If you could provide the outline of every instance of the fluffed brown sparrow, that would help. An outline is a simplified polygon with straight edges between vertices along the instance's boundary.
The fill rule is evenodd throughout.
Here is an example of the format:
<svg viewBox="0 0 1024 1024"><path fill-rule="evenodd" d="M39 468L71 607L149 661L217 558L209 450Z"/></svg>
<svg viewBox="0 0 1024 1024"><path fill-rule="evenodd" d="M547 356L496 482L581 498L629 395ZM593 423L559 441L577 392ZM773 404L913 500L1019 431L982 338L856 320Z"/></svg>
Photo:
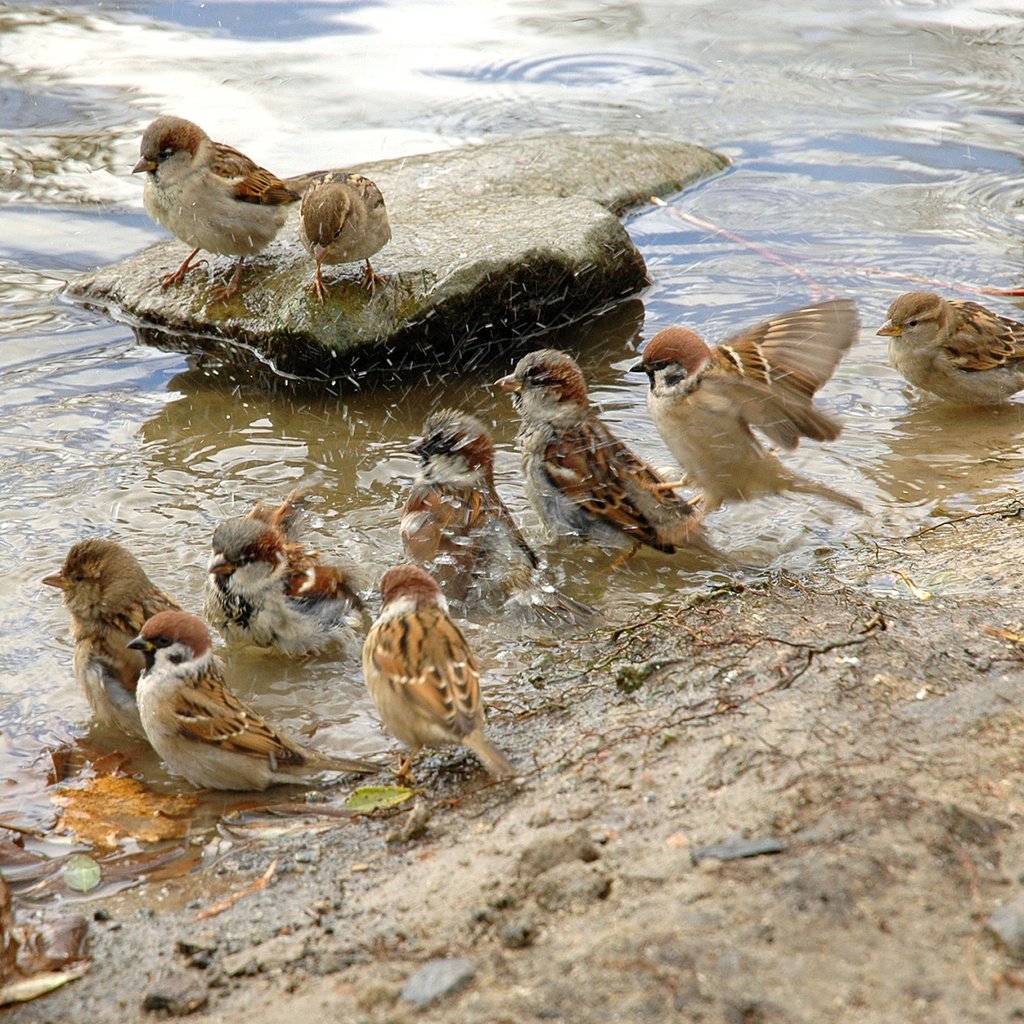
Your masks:
<svg viewBox="0 0 1024 1024"><path fill-rule="evenodd" d="M449 408L430 414L424 425L422 435L409 450L420 458L420 467L402 512L400 532L407 555L430 570L448 600L466 608L479 606L503 608L531 621L577 623L592 617L595 610L539 583L539 559L521 533L494 486L494 449L489 433L477 418Z"/></svg>
<svg viewBox="0 0 1024 1024"><path fill-rule="evenodd" d="M794 450L802 437L820 441L833 441L842 430L839 421L813 404L816 392L830 378L838 362L857 338L859 325L855 304L849 300L833 300L786 312L735 335L712 349L695 331L675 326L657 333L644 349L642 360L631 369L649 375L648 407L658 432L683 469L688 481L702 490L703 510L708 514L726 501L746 500L787 491L820 496L860 511L865 511L859 500L793 472L761 444L751 428L756 428L785 450Z"/></svg>
<svg viewBox="0 0 1024 1024"><path fill-rule="evenodd" d="M603 547L631 546L630 555L641 544L670 554L683 547L693 548L724 562L730 560L706 541L696 508L673 492L653 468L617 439L591 409L583 375L573 358L561 351L546 348L523 356L512 373L495 384L510 393L524 421L519 435L528 497L545 526L551 543L566 538L590 541Z"/></svg>
<svg viewBox="0 0 1024 1024"><path fill-rule="evenodd" d="M447 603L436 581L422 567L402 565L388 570L381 581L382 608L366 639L363 650L363 669L368 689L386 728L410 750L397 775L405 777L415 756L422 747L465 746L473 752L491 775L502 779L516 774L513 766L485 737L477 660L462 633L449 616Z"/></svg>
<svg viewBox="0 0 1024 1024"><path fill-rule="evenodd" d="M309 784L308 776L324 771L374 773L378 767L363 760L334 757L306 747L280 733L227 689L218 660L213 656L210 632L200 619L185 612L162 612L149 619L128 646L143 655L147 667L139 679L138 703L142 724L149 741L171 772L199 787L222 790L262 790L275 783Z"/></svg>
<svg viewBox="0 0 1024 1024"><path fill-rule="evenodd" d="M149 216L194 249L177 270L160 278L163 289L180 283L189 271L200 264L191 264L199 250L240 257L234 273L228 284L214 293L217 300L227 300L237 292L245 257L255 254L271 242L286 219L289 205L300 200L299 192L237 150L225 144L213 142L199 126L182 118L166 115L152 122L142 136L139 159L131 173L146 172L143 202Z"/></svg>
<svg viewBox="0 0 1024 1024"><path fill-rule="evenodd" d="M896 369L912 384L955 404L990 405L1005 401L1024 388L1024 324L995 313L980 304L962 300L947 300L932 292L910 292L900 296L888 308L888 318L876 334L889 338L889 357Z"/></svg>
<svg viewBox="0 0 1024 1024"><path fill-rule="evenodd" d="M347 573L338 566L326 563L294 537L304 491L298 488L276 508L260 503L246 516L233 517L218 525L214 532L205 590L204 615L227 639L272 648L285 655L300 656L320 652L334 644L353 641L353 629L361 624L362 603Z"/></svg>
<svg viewBox="0 0 1024 1024"><path fill-rule="evenodd" d="M141 655L127 645L147 619L161 611L180 610L179 604L154 585L132 554L114 541L95 538L77 542L70 549L60 570L43 578L42 583L60 589L71 619L74 644L73 669L96 718L138 738L146 739L136 702L137 681L145 663Z"/></svg>
<svg viewBox="0 0 1024 1024"><path fill-rule="evenodd" d="M366 260L362 283L372 294L381 278L374 273L370 260L391 238L390 222L382 194L371 180L362 175L334 170L316 173L302 198L300 238L317 263L312 289L321 302L325 302L326 290L322 275L322 264L334 265Z"/></svg>

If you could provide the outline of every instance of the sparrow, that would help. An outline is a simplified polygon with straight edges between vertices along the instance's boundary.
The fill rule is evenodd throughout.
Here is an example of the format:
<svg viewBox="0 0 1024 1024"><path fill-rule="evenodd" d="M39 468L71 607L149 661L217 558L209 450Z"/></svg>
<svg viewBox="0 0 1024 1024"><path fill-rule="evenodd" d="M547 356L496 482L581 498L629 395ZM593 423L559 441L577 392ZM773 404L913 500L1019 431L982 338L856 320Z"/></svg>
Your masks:
<svg viewBox="0 0 1024 1024"><path fill-rule="evenodd" d="M74 643L73 665L75 677L82 688L97 719L142 740L146 738L136 702L137 681L144 666L144 658L127 646L148 618L162 611L181 610L179 604L160 590L149 578L133 555L122 546L109 540L95 538L78 542L71 547L60 570L41 579L43 584L60 589L71 618Z"/></svg>
<svg viewBox="0 0 1024 1024"><path fill-rule="evenodd" d="M205 590L204 615L230 641L241 641L272 648L285 655L301 656L322 651L333 644L353 639L353 629L361 623L362 603L347 574L341 567L323 562L294 537L305 491L297 488L277 508L260 503L246 516L233 517L219 524L214 531Z"/></svg>
<svg viewBox="0 0 1024 1024"><path fill-rule="evenodd" d="M363 649L363 670L368 689L386 728L411 750L397 773L399 778L408 777L410 765L420 748L461 745L470 749L494 778L514 776L514 767L485 737L477 660L460 630L449 616L447 602L435 578L416 565L402 565L388 570L381 581L382 608L367 637Z"/></svg>
<svg viewBox="0 0 1024 1024"><path fill-rule="evenodd" d="M839 361L858 336L859 322L854 302L835 299L784 313L735 335L712 349L695 331L675 326L656 333L632 370L645 372L649 377L648 407L657 431L684 470L687 481L700 488L705 515L727 501L746 500L787 491L817 495L862 512L865 507L856 499L788 469L754 434L755 427L783 449L794 450L802 437L828 442L839 436L841 423L813 404L816 391L830 378Z"/></svg>
<svg viewBox="0 0 1024 1024"><path fill-rule="evenodd" d="M391 238L390 222L382 194L374 183L362 175L333 170L315 173L302 198L300 238L317 263L312 289L322 304L326 299L326 290L322 276L322 263L332 265L365 260L365 269L361 285L374 294L377 283L384 280L374 273L369 258L378 252Z"/></svg>
<svg viewBox="0 0 1024 1024"><path fill-rule="evenodd" d="M536 582L540 563L496 490L494 480L494 447L485 426L475 417L449 408L431 414L410 451L420 459L420 467L401 515L400 533L406 553L417 563L428 566L449 602L465 607L495 605L548 624L581 622L593 616L595 610Z"/></svg>
<svg viewBox="0 0 1024 1024"><path fill-rule="evenodd" d="M276 730L227 688L219 661L213 655L209 630L198 617L179 611L166 611L149 618L128 646L143 656L146 665L138 686L138 707L147 738L173 774L180 775L195 786L221 790L262 790L275 783L309 784L307 776L323 771L374 773L378 767L366 761L333 757L299 744Z"/></svg>
<svg viewBox="0 0 1024 1024"><path fill-rule="evenodd" d="M542 348L521 358L512 374L499 379L495 385L511 393L524 423L519 435L527 496L545 526L550 543L569 537L612 548L630 544L629 558L641 544L671 554L681 547L693 547L719 560L730 561L705 539L696 508L667 487L655 470L612 434L590 407L584 378L574 358L560 351Z"/></svg>
<svg viewBox="0 0 1024 1024"><path fill-rule="evenodd" d="M889 360L909 382L946 400L960 404L991 405L1003 402L1024 388L1024 323L1001 316L976 303L962 300L947 300L934 293L910 292L900 296L889 306L887 319L876 334L889 338Z"/></svg>
<svg viewBox="0 0 1024 1024"><path fill-rule="evenodd" d="M191 262L201 249L217 254L239 256L238 264L228 284L214 293L217 300L229 300L238 290L244 258L258 252L271 242L286 219L289 205L301 199L297 190L231 146L213 142L199 126L182 118L164 115L152 122L142 136L139 158L131 173L145 172L144 207L151 218L194 249L177 270L161 277L161 288L179 284L195 265Z"/></svg>

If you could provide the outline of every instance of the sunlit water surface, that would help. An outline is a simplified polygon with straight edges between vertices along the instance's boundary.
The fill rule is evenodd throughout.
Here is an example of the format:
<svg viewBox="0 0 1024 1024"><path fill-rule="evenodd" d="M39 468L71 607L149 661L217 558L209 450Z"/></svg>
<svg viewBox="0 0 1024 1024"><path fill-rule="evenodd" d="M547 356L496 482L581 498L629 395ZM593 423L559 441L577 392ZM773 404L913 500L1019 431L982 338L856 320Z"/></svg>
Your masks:
<svg viewBox="0 0 1024 1024"><path fill-rule="evenodd" d="M838 445L802 447L792 464L861 498L872 512L866 518L817 502L775 500L719 510L708 523L718 545L792 573L804 572L841 547L876 558L874 541L911 532L928 520L1016 492L1021 478L1022 405L964 414L910 393L889 366L877 329L893 296L920 285L978 299L976 288L1018 286L1021 253L1020 138L1024 24L1012 3L826 2L779 5L674 0L606 3L392 0L328 3L8 4L0 13L0 494L0 548L9 570L0 577L0 815L30 828L49 823L48 751L89 733L88 709L72 678L68 623L57 594L39 583L82 535L111 535L131 548L160 585L197 609L214 523L312 477L317 483L310 533L323 549L362 566L368 588L400 555L396 521L414 465L405 448L431 406L465 406L492 423L499 446L498 485L533 537L538 526L522 495L514 443L517 424L504 396L487 387L507 362L459 373L443 369L378 390L310 396L286 383L264 392L224 367L140 344L128 328L54 299L68 277L118 259L165 235L141 211L141 183L130 175L142 128L159 112L181 113L280 173L436 150L537 130L665 135L708 145L732 159L731 171L628 220L654 282L641 298L549 341L578 354L603 413L619 434L657 465L672 465L646 415L644 379L628 372L645 339L669 323L687 323L714 340L767 315L832 293L858 299L863 335L821 397L847 424ZM386 746L364 693L355 652L347 659L298 665L271 658L244 658L232 667L233 684L273 719L293 729L325 721L317 742L367 753ZM642 557L610 575L603 558L581 550L551 560L566 590L619 616L722 579L686 559ZM534 652L532 635L511 623L488 629L469 626L489 671L489 691L501 705L503 683ZM150 780L163 779L155 759L136 762ZM117 738L93 731L89 739L109 748ZM1010 299L982 299L1013 316Z"/></svg>

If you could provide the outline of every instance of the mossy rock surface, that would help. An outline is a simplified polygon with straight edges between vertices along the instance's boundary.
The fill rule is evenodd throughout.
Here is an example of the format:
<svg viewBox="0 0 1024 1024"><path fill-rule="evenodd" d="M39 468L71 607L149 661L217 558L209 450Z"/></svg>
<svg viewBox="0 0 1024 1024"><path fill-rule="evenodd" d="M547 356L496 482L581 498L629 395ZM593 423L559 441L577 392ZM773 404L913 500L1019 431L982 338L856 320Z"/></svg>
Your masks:
<svg viewBox="0 0 1024 1024"><path fill-rule="evenodd" d="M231 273L232 258L213 257L213 275L204 268L189 275L180 286L162 290L158 279L183 261L188 248L175 240L159 242L121 262L71 280L64 291L70 300L96 305L146 332L159 331L163 343L188 351L223 342L233 348L233 358L312 378L332 377L360 364L444 362L457 352L543 332L579 320L641 289L647 281L645 264L618 217L632 206L679 190L728 166L723 157L697 146L660 139L541 135L359 166L381 188L389 208L394 238L372 261L384 281L372 296L360 286L362 263L325 268L329 299L322 305L310 291L314 265L298 239L296 208L272 245L247 261L240 291L229 303L213 301L213 291Z"/></svg>

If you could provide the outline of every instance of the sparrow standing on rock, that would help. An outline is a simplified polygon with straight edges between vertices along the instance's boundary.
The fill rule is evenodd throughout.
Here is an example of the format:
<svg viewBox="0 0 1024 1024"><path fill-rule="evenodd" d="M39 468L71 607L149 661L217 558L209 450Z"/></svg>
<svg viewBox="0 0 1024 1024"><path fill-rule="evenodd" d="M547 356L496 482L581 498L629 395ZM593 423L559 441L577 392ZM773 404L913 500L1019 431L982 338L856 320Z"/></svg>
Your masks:
<svg viewBox="0 0 1024 1024"><path fill-rule="evenodd" d="M146 172L144 204L149 216L194 249L178 269L160 278L163 288L179 284L194 266L191 262L201 249L217 254L239 256L238 264L228 284L214 293L217 300L228 300L238 291L244 258L261 250L271 242L286 219L289 205L301 199L298 191L233 148L211 140L199 126L180 117L160 116L145 130L140 147L141 156L131 173Z"/></svg>
<svg viewBox="0 0 1024 1024"><path fill-rule="evenodd" d="M889 360L909 382L946 400L960 404L991 405L1005 401L1024 388L1024 323L1001 316L976 303L962 300L946 300L934 293L912 292L901 295L890 305L887 320L876 334L889 338Z"/></svg>
<svg viewBox="0 0 1024 1024"><path fill-rule="evenodd" d="M362 175L337 171L316 172L302 198L301 211L301 239L316 261L316 272L311 288L322 303L326 300L326 290L322 276L322 264L334 265L365 260L365 270L361 285L373 294L380 277L374 273L370 260L391 238L389 218L382 194L374 183Z"/></svg>
<svg viewBox="0 0 1024 1024"><path fill-rule="evenodd" d="M180 606L152 583L136 559L121 545L105 539L89 539L73 544L59 572L46 576L41 583L60 589L72 622L72 633L75 643L73 662L75 677L82 688L97 719L138 738L146 739L136 702L137 683L145 660L127 645L149 617L163 611L179 610Z"/></svg>
<svg viewBox="0 0 1024 1024"><path fill-rule="evenodd" d="M608 548L631 544L630 556L642 544L670 554L682 547L691 547L719 560L730 560L705 539L695 507L669 489L654 469L618 440L592 411L582 373L574 359L559 350L545 349L532 352L521 359L513 372L495 383L512 394L523 421L520 438L527 495L546 527L551 542L567 537L589 541Z"/></svg>
<svg viewBox="0 0 1024 1024"><path fill-rule="evenodd" d="M144 655L146 668L139 680L138 705L146 735L171 772L199 787L222 790L262 790L275 783L309 784L307 776L323 771L374 773L378 768L369 762L329 756L286 738L227 689L218 661L213 656L209 630L199 618L183 612L163 612L148 620L128 646Z"/></svg>
<svg viewBox="0 0 1024 1024"><path fill-rule="evenodd" d="M292 537L301 510L302 490L295 490L275 509L261 503L247 515L232 518L220 524L214 531L205 592L204 614L209 622L220 630L228 641L242 641L261 646L268 646L285 655L298 656L320 652L333 644L353 639L353 629L359 625L362 603L347 574L340 567L321 562L316 552L310 551Z"/></svg>
<svg viewBox="0 0 1024 1024"><path fill-rule="evenodd" d="M494 449L486 428L477 418L448 408L430 415L423 426L423 434L409 450L420 458L421 466L402 512L401 534L405 550L412 559L428 566L448 600L469 607L479 603L504 605L528 618L552 623L584 621L595 613L591 608L533 582L540 563L495 489L494 479Z"/></svg>
<svg viewBox="0 0 1024 1024"><path fill-rule="evenodd" d="M803 436L818 441L832 441L840 434L841 423L814 405L815 392L831 377L837 363L857 338L859 322L853 301L833 300L784 313L732 337L712 349L694 331L675 326L657 333L644 349L642 361L632 368L649 376L648 407L657 430L693 485L701 488L705 514L717 509L724 501L746 500L787 491L817 495L863 512L864 508L858 500L787 469L773 452L766 450L751 429L755 427L785 450L794 450Z"/></svg>
<svg viewBox="0 0 1024 1024"><path fill-rule="evenodd" d="M479 688L479 670L471 648L449 615L447 603L435 579L418 566L403 565L390 569L381 580L382 610L366 638L363 650L363 669L369 692L387 729L411 751L397 773L400 778L407 777L413 759L421 748L461 745L471 749L492 776L502 779L516 774L514 767L484 736L484 717Z"/></svg>

